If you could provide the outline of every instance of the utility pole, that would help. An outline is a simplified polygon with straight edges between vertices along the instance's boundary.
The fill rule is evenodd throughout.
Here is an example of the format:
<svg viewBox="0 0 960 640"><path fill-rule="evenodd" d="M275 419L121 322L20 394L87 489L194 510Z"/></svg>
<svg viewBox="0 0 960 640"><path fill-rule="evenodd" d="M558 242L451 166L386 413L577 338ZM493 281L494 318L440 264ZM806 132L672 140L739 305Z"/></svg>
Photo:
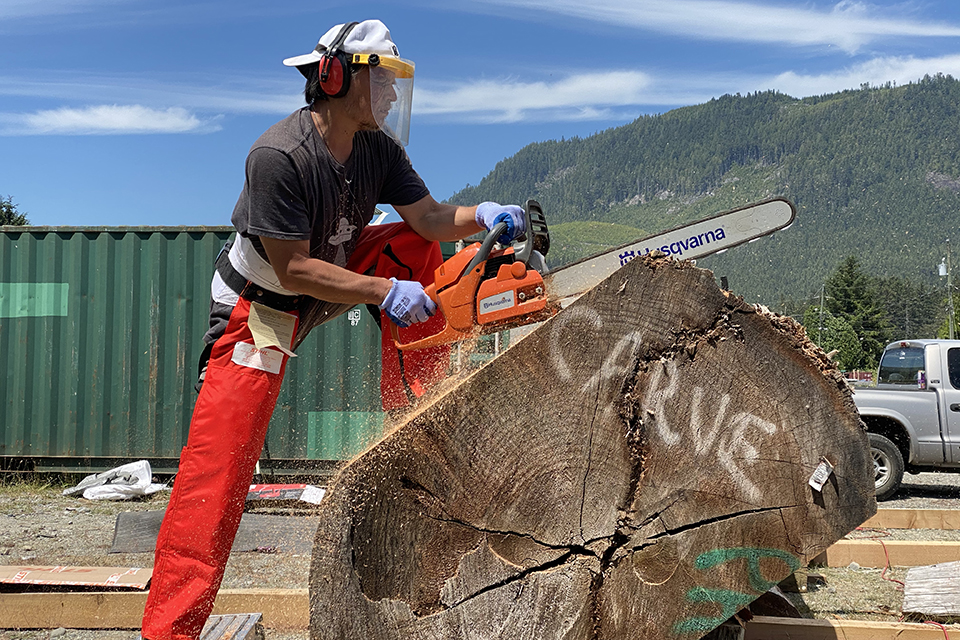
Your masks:
<svg viewBox="0 0 960 640"><path fill-rule="evenodd" d="M949 239L946 240L947 255L945 263L941 265L942 269L945 273L940 273L947 276L948 310L949 315L948 324L949 339L952 340L955 338L955 317L954 299L950 263L951 265L951 252Z"/></svg>
<svg viewBox="0 0 960 640"><path fill-rule="evenodd" d="M955 318L954 297L951 276L951 256L949 239L947 239L947 282L949 306L949 339L953 340L955 336Z"/></svg>
<svg viewBox="0 0 960 640"><path fill-rule="evenodd" d="M817 341L818 345L822 345L822 334L824 326L824 308L825 288L825 284L822 284L821 287L820 297L819 316L818 337Z"/></svg>

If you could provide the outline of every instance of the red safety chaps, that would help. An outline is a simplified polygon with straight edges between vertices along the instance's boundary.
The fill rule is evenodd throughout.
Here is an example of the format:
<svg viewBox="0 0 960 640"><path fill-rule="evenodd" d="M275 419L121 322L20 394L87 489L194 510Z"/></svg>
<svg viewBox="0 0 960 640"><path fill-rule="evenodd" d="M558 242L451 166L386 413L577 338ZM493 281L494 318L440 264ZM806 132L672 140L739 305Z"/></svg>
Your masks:
<svg viewBox="0 0 960 640"><path fill-rule="evenodd" d="M204 381L195 406L186 447L182 452L171 498L157 540L154 569L142 624L142 636L150 640L196 640L211 612L243 511L244 503L280 388L288 356L273 348L256 350L248 324L250 302L242 297L231 314L224 334L214 342ZM355 272L432 283L435 268L443 261L438 243L426 241L404 223L364 228L347 268ZM412 396L421 396L424 388L444 378L449 362L449 348L442 347L399 355L391 340L386 318L381 314L383 362L381 385L384 409L403 408ZM438 332L444 324L440 315L410 329L405 341Z"/></svg>

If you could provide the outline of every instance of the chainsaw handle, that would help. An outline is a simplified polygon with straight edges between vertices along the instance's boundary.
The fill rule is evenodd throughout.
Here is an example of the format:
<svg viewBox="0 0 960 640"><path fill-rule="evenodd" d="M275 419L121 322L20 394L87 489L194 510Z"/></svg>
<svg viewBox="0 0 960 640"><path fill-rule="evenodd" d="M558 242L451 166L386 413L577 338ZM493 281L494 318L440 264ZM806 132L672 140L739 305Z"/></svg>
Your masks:
<svg viewBox="0 0 960 640"><path fill-rule="evenodd" d="M540 236L546 234L546 223L540 203L533 199L528 199L523 207L525 222L525 243L517 249L515 245L515 259L529 266L532 251L536 249L545 255L549 246L549 239L544 243ZM539 239L539 244L545 244L545 246L535 246Z"/></svg>
<svg viewBox="0 0 960 640"><path fill-rule="evenodd" d="M488 233L484 239L479 249L462 273L465 274L470 272L479 264L487 259L498 237L507 230L507 222L500 222L495 225Z"/></svg>
<svg viewBox="0 0 960 640"><path fill-rule="evenodd" d="M403 344L400 340L398 325L388 319L390 326L391 335L398 349L402 349L412 343ZM440 311L440 307L439 298L436 291L436 285L433 283L424 288L424 293L434 302L437 307L436 311Z"/></svg>

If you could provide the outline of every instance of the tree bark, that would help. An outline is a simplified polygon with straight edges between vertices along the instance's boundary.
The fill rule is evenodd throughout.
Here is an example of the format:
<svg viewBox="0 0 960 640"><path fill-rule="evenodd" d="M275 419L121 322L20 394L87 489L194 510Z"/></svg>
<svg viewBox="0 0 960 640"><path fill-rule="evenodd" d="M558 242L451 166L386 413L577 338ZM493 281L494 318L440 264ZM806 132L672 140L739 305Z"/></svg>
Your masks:
<svg viewBox="0 0 960 640"><path fill-rule="evenodd" d="M700 638L875 513L872 459L851 395L839 372L793 321L753 307L719 289L709 271L660 257L634 260L480 370L435 399L342 470L324 500L310 575L312 639L539 639ZM823 457L835 468L820 492L807 483Z"/></svg>

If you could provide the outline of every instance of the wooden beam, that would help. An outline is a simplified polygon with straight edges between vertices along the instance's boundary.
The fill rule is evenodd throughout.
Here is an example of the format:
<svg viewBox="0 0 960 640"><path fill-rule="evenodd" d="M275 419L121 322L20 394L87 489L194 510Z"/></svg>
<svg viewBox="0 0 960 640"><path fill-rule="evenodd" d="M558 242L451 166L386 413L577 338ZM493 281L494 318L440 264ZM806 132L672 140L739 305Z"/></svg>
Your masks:
<svg viewBox="0 0 960 640"><path fill-rule="evenodd" d="M960 541L936 541L924 542L901 540L842 540L835 543L811 562L812 565L824 565L832 567L845 567L854 562L862 567L881 568L889 564L893 567L910 567L930 565L945 562L960 561Z"/></svg>
<svg viewBox="0 0 960 640"><path fill-rule="evenodd" d="M960 529L960 510L950 509L879 509L876 515L872 517L861 526L867 528L903 529L931 529L954 530Z"/></svg>
<svg viewBox="0 0 960 640"><path fill-rule="evenodd" d="M0 594L0 619L4 629L36 629L61 627L79 629L138 629L145 597L143 593L102 592L98 593L60 593ZM757 616L748 623L745 630L745 640L873 640L940 640L944 631L933 625L905 623L785 618ZM248 609L259 605L270 613L264 615L265 626L275 629L305 629L308 623L307 610L307 591L303 589L223 590L218 597L215 614L226 614L235 605ZM960 632L957 626L947 626L950 633Z"/></svg>
<svg viewBox="0 0 960 640"><path fill-rule="evenodd" d="M130 593L124 592L57 592L51 593L0 594L0 629L39 629L60 627L75 629L139 629L147 595L145 592ZM257 612L263 614L263 626L274 629L307 629L309 617L308 589L223 589L218 594L213 613L219 615Z"/></svg>
<svg viewBox="0 0 960 640"><path fill-rule="evenodd" d="M945 636L944 631L938 626L927 624L841 620L803 619L767 617L757 616L747 623L745 630L745 640L836 640L841 638L845 640L942 640ZM951 638L960 632L960 626L947 626Z"/></svg>

